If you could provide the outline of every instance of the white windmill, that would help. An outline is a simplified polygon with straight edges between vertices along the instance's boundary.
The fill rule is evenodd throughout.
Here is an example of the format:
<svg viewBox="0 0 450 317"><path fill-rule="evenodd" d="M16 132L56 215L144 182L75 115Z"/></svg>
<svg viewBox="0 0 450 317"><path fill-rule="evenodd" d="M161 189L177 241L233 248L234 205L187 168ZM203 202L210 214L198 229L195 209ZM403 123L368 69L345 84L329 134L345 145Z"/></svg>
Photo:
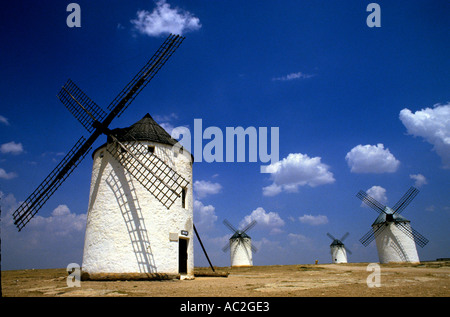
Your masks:
<svg viewBox="0 0 450 317"><path fill-rule="evenodd" d="M222 222L234 233L230 239L228 244L222 249L225 253L230 248L231 266L238 267L253 266L252 253L257 251L257 249L251 242L251 237L247 235L247 231L256 225L256 221L254 220L241 230L235 229L226 219Z"/></svg>
<svg viewBox="0 0 450 317"><path fill-rule="evenodd" d="M380 263L399 262L419 262L419 259L416 247L417 243L420 247L424 247L429 241L423 236L411 227L409 220L402 216L400 214L418 193L420 191L412 186L406 193L392 208L387 207L380 203L363 191L360 191L356 196L370 207L379 213L379 215L372 225L372 229L363 236L360 241L365 247L376 238L376 242Z"/></svg>
<svg viewBox="0 0 450 317"><path fill-rule="evenodd" d="M88 154L96 140L104 133L107 137L107 143L96 150L93 155L94 160L91 183L81 279L132 279L165 278L169 276L185 278L193 277L193 231L197 237L209 262L210 262L193 222L192 170L193 157L148 115L129 128L110 130L109 126L131 103L173 54L185 37L170 34L153 56L114 99L108 107L109 112L105 112L69 79L57 95L64 105L86 129L91 134L87 139L82 136L63 159L13 214L14 222L20 232Z"/></svg>
<svg viewBox="0 0 450 317"><path fill-rule="evenodd" d="M192 156L182 148L174 147L176 141L148 114L129 128L111 130L107 143L94 151L92 175L82 269L84 278L96 279L106 277L112 279L137 276L150 277L175 276L179 273L184 278L193 278L193 202L192 185Z"/></svg>
<svg viewBox="0 0 450 317"><path fill-rule="evenodd" d="M349 235L348 231L341 239L337 239L329 233L327 233L327 236L333 240L331 244L330 245L330 250L332 259L332 263L347 263L347 253L352 254L350 250L346 248L343 242L343 240Z"/></svg>

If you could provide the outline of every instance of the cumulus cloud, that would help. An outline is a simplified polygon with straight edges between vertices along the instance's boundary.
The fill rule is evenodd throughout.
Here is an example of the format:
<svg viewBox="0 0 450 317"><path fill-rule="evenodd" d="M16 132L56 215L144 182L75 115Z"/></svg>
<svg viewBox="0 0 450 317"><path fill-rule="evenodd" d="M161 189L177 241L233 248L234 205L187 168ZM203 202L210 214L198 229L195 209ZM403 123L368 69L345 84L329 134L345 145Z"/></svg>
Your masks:
<svg viewBox="0 0 450 317"><path fill-rule="evenodd" d="M138 10L136 19L131 20L131 22L140 33L152 36L158 36L171 33L178 34L182 34L190 31L194 31L201 28L200 20L189 12L177 7L173 8L164 0L160 0L156 2L156 8L151 12L144 10Z"/></svg>
<svg viewBox="0 0 450 317"><path fill-rule="evenodd" d="M321 157L316 157L310 158L308 155L299 153L291 153L285 159L269 165L267 169L273 182L271 185L263 188L263 195L268 196L273 196L278 194L283 191L292 192L296 192L299 186L303 186L307 185L311 187L315 187L321 185L333 183L335 180L332 173L329 170L329 166L321 162Z"/></svg>
<svg viewBox="0 0 450 317"><path fill-rule="evenodd" d="M353 173L391 173L396 171L399 167L400 163L389 150L384 148L384 145L380 143L376 145L358 145L349 152L347 153L345 158L347 161L348 165Z"/></svg>
<svg viewBox="0 0 450 317"><path fill-rule="evenodd" d="M410 178L415 180L415 182L414 186L417 187L421 187L423 185L427 184L427 181L425 177L421 174L412 174L411 173Z"/></svg>
<svg viewBox="0 0 450 317"><path fill-rule="evenodd" d="M195 199L194 204L194 215L196 226L197 227L202 229L203 230L207 230L213 228L215 221L216 223L217 217L215 213L215 207L211 205L206 205L206 206L200 201Z"/></svg>
<svg viewBox="0 0 450 317"><path fill-rule="evenodd" d="M272 78L272 81L288 81L298 79L305 79L313 77L314 75L302 73L303 72L294 72L296 73L291 73L287 75L280 77Z"/></svg>
<svg viewBox="0 0 450 317"><path fill-rule="evenodd" d="M380 186L373 186L367 190L366 193L380 203L385 205L387 202L386 189ZM369 207L366 203L362 202L361 206L364 207Z"/></svg>
<svg viewBox="0 0 450 317"><path fill-rule="evenodd" d="M443 168L450 169L450 103L445 105L436 105L432 108L428 108L417 111L413 113L408 109L404 109L400 111L399 118L407 130L407 133L416 137L422 137L424 140L433 145L434 151L441 157Z"/></svg>
<svg viewBox="0 0 450 317"><path fill-rule="evenodd" d="M20 204L12 194L5 194L0 191L2 211L2 256L2 268L9 269L21 269L65 267L68 263L77 262L81 263L84 240L84 232L86 224L86 213L82 214L77 214L71 211L67 205L62 204L58 206L47 216L36 215L20 233L14 224L13 213Z"/></svg>
<svg viewBox="0 0 450 317"><path fill-rule="evenodd" d="M214 183L207 181L195 181L193 187L195 193L197 198L203 198L207 196L208 195L215 194L219 193L222 188L222 186L218 183Z"/></svg>
<svg viewBox="0 0 450 317"><path fill-rule="evenodd" d="M279 215L278 213L274 212L266 212L262 207L258 207L258 208L252 211L250 215L245 216L243 220L239 223L240 228L243 228L254 220L256 221L258 226L262 227L269 228L270 234L274 234L282 232L281 227L283 227L285 223L283 219Z"/></svg>
<svg viewBox="0 0 450 317"><path fill-rule="evenodd" d="M327 216L321 215L314 216L312 215L306 215L306 214L300 217L299 218L300 222L311 225L319 225L326 224L328 223L328 219Z"/></svg>
<svg viewBox="0 0 450 317"><path fill-rule="evenodd" d="M24 151L21 143L15 143L14 141L10 141L12 142L5 143L0 146L0 152L4 154L14 154L14 155L22 153Z"/></svg>
<svg viewBox="0 0 450 317"><path fill-rule="evenodd" d="M7 180L17 177L17 174L13 172L7 172L2 168L0 168L0 179L4 179Z"/></svg>
<svg viewBox="0 0 450 317"><path fill-rule="evenodd" d="M76 214L71 212L67 205L62 204L58 206L54 209L49 217L45 217L38 215L33 218L27 226L31 228L38 229L41 231L44 231L48 233L52 233L56 237L63 237L68 236L74 232L79 232L85 229L86 223L86 214Z"/></svg>

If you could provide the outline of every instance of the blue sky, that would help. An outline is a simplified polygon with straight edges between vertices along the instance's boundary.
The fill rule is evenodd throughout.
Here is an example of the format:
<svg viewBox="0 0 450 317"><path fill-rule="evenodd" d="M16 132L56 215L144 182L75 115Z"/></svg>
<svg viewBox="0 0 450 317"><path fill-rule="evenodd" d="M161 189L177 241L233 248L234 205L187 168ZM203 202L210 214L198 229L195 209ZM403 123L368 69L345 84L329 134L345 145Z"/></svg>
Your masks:
<svg viewBox="0 0 450 317"><path fill-rule="evenodd" d="M254 254L254 265L331 262L327 232L337 237L350 233L345 242L350 251L349 262L378 262L375 243L364 248L357 240L369 230L377 213L363 206L355 195L362 188L390 207L414 184L421 191L404 212L414 228L431 241L423 249L418 247L419 257L424 261L449 256L450 176L449 29L448 14L450 7L449 1L376 1L381 7L381 28L369 28L366 23L368 1L158 1L76 1L81 7L81 28L69 28L66 23L68 1L18 1L2 4L0 33L2 39L0 101L0 189L2 212L2 269L64 267L73 262L81 264L92 161L89 155L20 234L12 224L11 214L41 182L82 135L89 136L55 96L69 77L99 105L104 109L160 46L169 31L179 31L187 38L168 62L120 118L114 120L110 128L129 126L148 113L169 130L180 125L194 129L194 119L202 119L203 128L217 127L225 133L226 127L279 127L279 162L272 166L274 174L260 174L261 162L198 162L194 164L195 222L214 266L229 266L229 254L221 251L231 234L222 222L225 218L237 227L255 219L258 223L249 233L259 251ZM208 266L197 241L195 248L195 266ZM93 146L100 146L106 139L101 136ZM168 15L172 18L159 25Z"/></svg>

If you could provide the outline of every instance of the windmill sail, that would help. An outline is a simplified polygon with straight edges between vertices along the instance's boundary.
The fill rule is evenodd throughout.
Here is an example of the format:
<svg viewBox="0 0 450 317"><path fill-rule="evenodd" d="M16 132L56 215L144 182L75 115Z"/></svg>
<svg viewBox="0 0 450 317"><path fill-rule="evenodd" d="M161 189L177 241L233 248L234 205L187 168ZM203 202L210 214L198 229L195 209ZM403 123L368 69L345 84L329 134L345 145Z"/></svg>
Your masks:
<svg viewBox="0 0 450 317"><path fill-rule="evenodd" d="M92 135L86 140L83 136L61 162L13 214L16 225L20 231L31 219L65 180L86 155L97 138L103 133L109 134L108 126L116 116L121 114L129 105L139 93L143 89L179 46L184 39L183 37L171 34L148 62L134 78L125 87L113 101L108 108L111 112L106 117L101 109L91 100L70 80L64 85L58 96L63 103L82 124L89 132L93 131Z"/></svg>
<svg viewBox="0 0 450 317"><path fill-rule="evenodd" d="M165 63L169 59L185 38L179 35L175 35L171 34L147 63L129 83L117 96L108 107L108 109L116 114L120 117L122 113L134 99L137 94L147 85Z"/></svg>
<svg viewBox="0 0 450 317"><path fill-rule="evenodd" d="M409 189L401 199L396 203L392 209L394 210L394 213L400 214L409 204L415 197L419 192L419 190L418 189L414 187L410 187Z"/></svg>
<svg viewBox="0 0 450 317"><path fill-rule="evenodd" d="M225 219L223 222L233 233L237 232L238 230L235 228L234 227L230 222Z"/></svg>
<svg viewBox="0 0 450 317"><path fill-rule="evenodd" d="M385 206L377 201L366 193L367 192L361 191L359 193L358 191L357 197L367 204L370 207L379 213L384 212L386 206Z"/></svg>
<svg viewBox="0 0 450 317"><path fill-rule="evenodd" d="M124 143L121 142L110 133L110 137L115 140L107 145L107 151L137 180L168 209L181 194L183 189L188 185L188 181L176 172L155 154L148 151L148 147L136 141Z"/></svg>
<svg viewBox="0 0 450 317"><path fill-rule="evenodd" d="M250 238L250 237L245 233L256 225L256 220L253 220L248 224L241 230L236 229L230 222L225 219L223 222L230 230L230 231L234 233L232 237L229 239L237 239L237 242L238 246L242 244L244 246L249 247L255 252L257 252L257 248L251 243ZM228 243L221 249L225 252L229 250L227 249L230 249L231 245L232 244Z"/></svg>
<svg viewBox="0 0 450 317"><path fill-rule="evenodd" d="M19 207L13 214L14 222L20 231L31 219L73 171L84 158L89 151L91 146L84 137L81 137L59 164L56 167L44 180L37 188Z"/></svg>
<svg viewBox="0 0 450 317"><path fill-rule="evenodd" d="M386 226L384 225L380 225L382 226L378 226L375 230L371 229L359 240L364 246L370 245L369 244L383 231Z"/></svg>
<svg viewBox="0 0 450 317"><path fill-rule="evenodd" d="M94 102L77 86L69 79L59 92L57 96L60 100L66 107L75 117L87 130L87 131L92 133L95 128L94 124L96 121L101 122L105 119L106 113Z"/></svg>
<svg viewBox="0 0 450 317"><path fill-rule="evenodd" d="M404 223L396 223L397 227L401 230L412 239L414 240L416 244L423 248L423 247L430 241L414 229L409 225L407 225Z"/></svg>

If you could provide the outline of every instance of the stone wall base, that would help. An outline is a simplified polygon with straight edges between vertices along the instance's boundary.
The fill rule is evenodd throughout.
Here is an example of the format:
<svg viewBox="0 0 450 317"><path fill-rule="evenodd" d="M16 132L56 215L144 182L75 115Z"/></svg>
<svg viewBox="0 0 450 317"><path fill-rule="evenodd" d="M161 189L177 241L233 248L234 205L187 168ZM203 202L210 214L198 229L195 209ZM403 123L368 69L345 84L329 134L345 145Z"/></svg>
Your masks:
<svg viewBox="0 0 450 317"><path fill-rule="evenodd" d="M95 273L81 272L81 281L122 281L131 280L135 281L142 280L165 280L180 279L180 274L155 273Z"/></svg>

